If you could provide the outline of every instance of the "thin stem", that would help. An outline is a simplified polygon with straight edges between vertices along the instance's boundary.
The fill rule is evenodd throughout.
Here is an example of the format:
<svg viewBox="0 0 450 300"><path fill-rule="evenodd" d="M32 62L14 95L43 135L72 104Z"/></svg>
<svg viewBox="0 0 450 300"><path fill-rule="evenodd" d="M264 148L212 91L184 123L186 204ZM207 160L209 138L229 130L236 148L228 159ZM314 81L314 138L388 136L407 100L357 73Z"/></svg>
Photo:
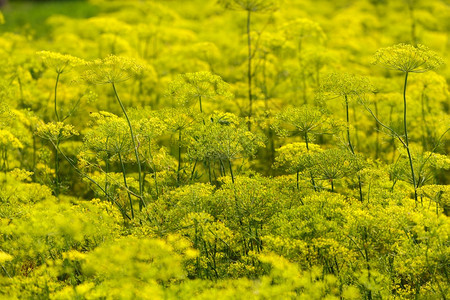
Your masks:
<svg viewBox="0 0 450 300"><path fill-rule="evenodd" d="M59 196L60 187L59 166L59 154L57 150L55 150L55 196ZM54 111L56 118L57 122L61 121L60 120L57 107L57 90L60 76L61 72L57 72L57 75L54 90ZM57 143L58 147L60 142L58 139Z"/></svg>
<svg viewBox="0 0 450 300"><path fill-rule="evenodd" d="M354 148L351 142L350 133L349 111L348 99L347 95L345 95L346 116L346 123L347 123L346 127L348 143L350 149L352 154L355 155ZM362 186L361 177L358 175L357 174L359 191L359 196L360 202L363 202Z"/></svg>
<svg viewBox="0 0 450 300"><path fill-rule="evenodd" d="M252 108L253 104L252 93L252 58L251 37L250 33L251 29L251 10L247 10L247 33L248 55L248 68L247 72L248 82L248 89L249 109L249 113L248 128L249 132L251 130L251 126Z"/></svg>
<svg viewBox="0 0 450 300"><path fill-rule="evenodd" d="M178 160L177 177L177 184L180 185L180 180L181 162L181 142L182 136L181 129L179 129L178 147Z"/></svg>
<svg viewBox="0 0 450 300"><path fill-rule="evenodd" d="M60 152L61 154L77 173L82 177L87 179L100 189L111 202L117 205L123 216L130 220L132 219L128 216L128 215L124 209L116 200L112 198L102 186L88 175L80 170L80 169L76 167L74 163L60 150L59 145L56 145L52 140L51 142L56 150Z"/></svg>
<svg viewBox="0 0 450 300"><path fill-rule="evenodd" d="M153 168L154 178L156 194L156 198L159 198L159 190L158 186L157 175L156 166L154 162L151 147L151 142L149 139L149 154L151 161L152 159L153 164Z"/></svg>
<svg viewBox="0 0 450 300"><path fill-rule="evenodd" d="M131 123L121 100L120 99L118 94L114 83L111 83L116 97L127 121L129 127L132 140L133 144L134 151L138 167L139 187L140 204L139 207L141 211L143 209L141 208L146 206L146 204L143 197L142 182L142 174L141 163L139 158L138 149L136 144L135 137Z"/></svg>
<svg viewBox="0 0 450 300"><path fill-rule="evenodd" d="M129 188L127 182L126 176L126 172L122 157L119 151L118 155L122 170L123 178L126 189L129 190ZM131 214L131 215L134 220L134 212L133 205L130 193L127 191L127 194L129 199Z"/></svg>
<svg viewBox="0 0 450 300"><path fill-rule="evenodd" d="M0 264L0 265L2 268L2 269L9 278L12 278L9 273L8 273L6 269L3 265L4 264Z"/></svg>
<svg viewBox="0 0 450 300"><path fill-rule="evenodd" d="M379 135L380 131L380 125L375 120L376 132L376 154L375 158L377 159L379 158L380 150L380 139ZM378 118L378 106L376 101L375 103L375 113L377 116Z"/></svg>
<svg viewBox="0 0 450 300"><path fill-rule="evenodd" d="M60 184L59 159L59 154L57 150L55 150L55 196L58 196L60 191ZM56 142L58 147L59 147L60 142L59 138Z"/></svg>
<svg viewBox="0 0 450 300"><path fill-rule="evenodd" d="M192 181L194 176L196 167L198 162L198 160L196 159L193 167L191 172L190 181Z"/></svg>
<svg viewBox="0 0 450 300"><path fill-rule="evenodd" d="M107 137L105 146L106 148L105 152L106 156L105 163L106 167L105 174L106 172L105 179L105 191L109 190L108 189L109 181L108 183L109 166L109 158L108 147L109 137Z"/></svg>
<svg viewBox="0 0 450 300"><path fill-rule="evenodd" d="M305 131L304 135L306 147L306 148L309 153L309 144L308 133L309 132ZM310 172L311 182L313 186L314 190L315 192L316 190L316 186L314 177L312 171Z"/></svg>
<svg viewBox="0 0 450 300"><path fill-rule="evenodd" d="M228 160L229 164L230 173L231 175L233 185L235 183L234 176L232 168L232 165L231 160Z"/></svg>
<svg viewBox="0 0 450 300"><path fill-rule="evenodd" d="M203 117L203 113L202 102L202 98L201 96L197 97L199 98L199 104L200 112L202 116L202 120L204 126L205 125L205 121Z"/></svg>
<svg viewBox="0 0 450 300"><path fill-rule="evenodd" d="M405 77L403 93L404 107L404 125L405 143L408 156L410 165L413 184L414 190L414 198L417 204L418 199L417 196L417 189L415 175L414 170L411 153L410 152L408 135L407 130L407 110L406 93L408 76L408 72L405 72Z"/></svg>
<svg viewBox="0 0 450 300"><path fill-rule="evenodd" d="M55 113L56 119L59 123L60 120L57 109L57 91L60 75L62 73L58 72L57 71L56 84L55 82L54 95L54 111Z"/></svg>
<svg viewBox="0 0 450 300"><path fill-rule="evenodd" d="M350 133L350 129L349 114L349 110L348 99L347 95L345 95L345 99L346 113L346 127L348 143L350 149L353 155L354 154L355 154L353 146L351 142Z"/></svg>
<svg viewBox="0 0 450 300"><path fill-rule="evenodd" d="M211 168L211 163L208 159L207 165L208 163L208 169L209 181L211 185L212 183Z"/></svg>

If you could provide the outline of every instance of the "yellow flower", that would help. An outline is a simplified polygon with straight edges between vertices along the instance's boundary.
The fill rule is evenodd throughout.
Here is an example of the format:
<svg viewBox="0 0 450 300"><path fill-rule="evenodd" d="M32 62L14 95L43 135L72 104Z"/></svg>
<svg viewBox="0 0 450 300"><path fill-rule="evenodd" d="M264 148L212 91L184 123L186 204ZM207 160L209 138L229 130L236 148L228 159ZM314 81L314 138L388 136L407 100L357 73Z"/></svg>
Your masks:
<svg viewBox="0 0 450 300"><path fill-rule="evenodd" d="M0 250L0 263L4 263L4 262L13 260L13 257L10 255Z"/></svg>
<svg viewBox="0 0 450 300"><path fill-rule="evenodd" d="M47 51L40 51L36 53L42 58L45 65L50 68L54 69L56 73L61 74L61 73L70 71L73 68L85 64L84 60L76 57L55 52Z"/></svg>
<svg viewBox="0 0 450 300"><path fill-rule="evenodd" d="M223 6L228 9L239 10L243 10L253 12L260 12L273 11L277 9L279 5L279 1L275 0L219 0L219 2Z"/></svg>
<svg viewBox="0 0 450 300"><path fill-rule="evenodd" d="M442 58L437 55L434 51L429 50L426 46L419 44L415 47L408 44L400 44L389 47L380 49L375 53L373 64L381 64L390 69L405 72L421 73L438 68L443 62Z"/></svg>
<svg viewBox="0 0 450 300"><path fill-rule="evenodd" d="M103 59L99 59L94 61L87 64L88 68L84 75L85 80L93 84L101 84L116 83L125 81L141 73L144 68L133 59L132 58L115 56L116 55L110 55Z"/></svg>
<svg viewBox="0 0 450 300"><path fill-rule="evenodd" d="M56 122L58 123L50 122L52 123L42 124L37 128L37 135L45 139L47 139L53 141L62 140L67 139L74 135L78 135L78 133L72 125L61 123L63 122Z"/></svg>

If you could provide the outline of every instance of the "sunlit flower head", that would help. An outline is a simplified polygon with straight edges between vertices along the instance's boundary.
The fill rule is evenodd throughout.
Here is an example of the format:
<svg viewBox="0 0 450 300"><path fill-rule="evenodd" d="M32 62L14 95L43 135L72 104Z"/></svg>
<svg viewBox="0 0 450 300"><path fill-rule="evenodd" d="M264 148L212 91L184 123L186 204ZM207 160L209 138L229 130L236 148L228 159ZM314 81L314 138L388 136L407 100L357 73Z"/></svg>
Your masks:
<svg viewBox="0 0 450 300"><path fill-rule="evenodd" d="M60 140L64 140L79 134L71 124L65 124L61 122L51 122L46 124L42 123L37 129L37 135L44 139L46 139L54 142Z"/></svg>
<svg viewBox="0 0 450 300"><path fill-rule="evenodd" d="M141 73L143 69L143 66L137 63L134 59L126 57L122 57L113 55L109 55L109 56L103 59L99 59L91 62L87 64L87 70L83 76L86 81L93 84L101 84L116 83L125 81Z"/></svg>
<svg viewBox="0 0 450 300"><path fill-rule="evenodd" d="M74 68L85 64L84 60L73 56L49 51L40 51L36 54L41 57L44 63L48 68L53 69L56 73L60 74L69 71Z"/></svg>
<svg viewBox="0 0 450 300"><path fill-rule="evenodd" d="M212 99L220 96L226 99L229 99L233 97L230 91L229 85L223 81L221 77L208 72L198 72L194 73L187 73L178 75L169 85L169 88L167 92L169 96L176 98L177 102L183 105L190 104L191 101L196 100L200 97Z"/></svg>
<svg viewBox="0 0 450 300"><path fill-rule="evenodd" d="M252 12L262 12L273 11L277 9L279 5L279 1L275 0L219 0L219 3L223 6L228 9L239 10L244 10Z"/></svg>
<svg viewBox="0 0 450 300"><path fill-rule="evenodd" d="M408 44L399 44L389 47L379 49L375 54L373 63L383 65L389 69L405 72L421 73L438 68L439 66L443 64L443 59L437 55L434 51L429 50L426 46L422 45L413 46Z"/></svg>
<svg viewBox="0 0 450 300"><path fill-rule="evenodd" d="M361 76L353 74L343 73L331 73L325 77L321 87L321 91L339 96L352 96L361 95L372 90L372 86L368 78Z"/></svg>

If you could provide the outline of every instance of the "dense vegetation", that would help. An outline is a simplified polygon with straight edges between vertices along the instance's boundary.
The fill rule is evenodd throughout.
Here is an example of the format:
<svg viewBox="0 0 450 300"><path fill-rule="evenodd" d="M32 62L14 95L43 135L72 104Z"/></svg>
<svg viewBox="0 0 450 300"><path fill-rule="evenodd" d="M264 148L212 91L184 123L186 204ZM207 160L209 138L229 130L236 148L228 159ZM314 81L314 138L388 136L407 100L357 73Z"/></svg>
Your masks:
<svg viewBox="0 0 450 300"><path fill-rule="evenodd" d="M0 15L0 299L436 299L448 299L450 274L449 101L450 70L444 63L449 47L450 6L441 0L238 0L118 1L94 0L87 2L12 3Z"/></svg>

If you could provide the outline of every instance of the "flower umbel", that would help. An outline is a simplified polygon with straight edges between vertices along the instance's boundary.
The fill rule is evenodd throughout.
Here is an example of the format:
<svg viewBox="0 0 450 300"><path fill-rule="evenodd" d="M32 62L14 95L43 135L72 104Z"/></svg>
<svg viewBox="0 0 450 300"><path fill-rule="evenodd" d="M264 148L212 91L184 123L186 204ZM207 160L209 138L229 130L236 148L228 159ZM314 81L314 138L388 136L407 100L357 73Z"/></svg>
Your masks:
<svg viewBox="0 0 450 300"><path fill-rule="evenodd" d="M79 134L72 125L61 123L63 122L51 122L44 124L40 125L37 129L37 135L42 138L47 139L53 142L55 142L67 139L74 135L78 135Z"/></svg>
<svg viewBox="0 0 450 300"><path fill-rule="evenodd" d="M277 0L219 0L219 3L223 6L228 9L239 10L244 10L254 12L261 12L272 11L277 9L279 4Z"/></svg>
<svg viewBox="0 0 450 300"><path fill-rule="evenodd" d="M49 51L40 51L36 53L42 58L45 65L49 68L54 69L55 73L61 74L69 71L75 67L82 66L80 65L86 64L84 60L73 56Z"/></svg>
<svg viewBox="0 0 450 300"><path fill-rule="evenodd" d="M126 57L122 57L113 55L109 55L109 56L103 59L99 59L91 62L87 64L88 70L84 74L84 79L90 83L95 84L106 84L122 82L127 80L141 73L143 69L143 66L137 63L134 59Z"/></svg>
<svg viewBox="0 0 450 300"><path fill-rule="evenodd" d="M400 44L389 47L380 49L375 53L373 64L381 64L390 69L404 72L421 73L438 68L439 66L443 64L443 59L438 54L433 51L429 50L429 48L423 45L419 44L416 47L408 44Z"/></svg>
<svg viewBox="0 0 450 300"><path fill-rule="evenodd" d="M345 73L331 73L325 78L320 91L333 94L337 96L359 96L365 93L370 91L372 88L370 81L365 77L357 75Z"/></svg>

